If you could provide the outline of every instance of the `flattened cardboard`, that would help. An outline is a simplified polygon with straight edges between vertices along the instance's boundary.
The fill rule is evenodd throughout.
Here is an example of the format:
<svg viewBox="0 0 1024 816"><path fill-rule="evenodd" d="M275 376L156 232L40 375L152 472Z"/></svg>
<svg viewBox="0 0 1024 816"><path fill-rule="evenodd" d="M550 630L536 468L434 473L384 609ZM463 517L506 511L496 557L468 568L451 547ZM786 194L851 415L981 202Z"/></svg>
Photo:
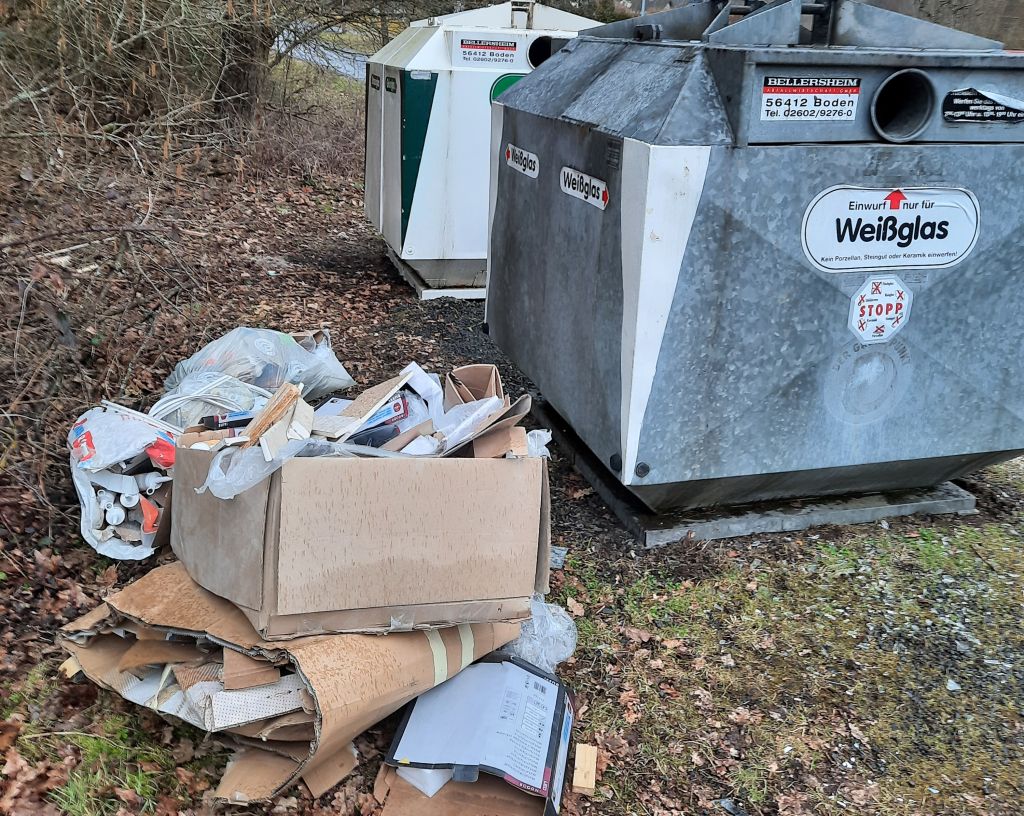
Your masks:
<svg viewBox="0 0 1024 816"><path fill-rule="evenodd" d="M272 640L330 632L385 632L469 622L516 621L528 617L530 595L547 590L550 546L546 461L541 459L392 458L370 459L323 457L291 459L272 476L228 502L193 490L204 482L213 453L179 448L175 483L179 497L172 526L172 548L201 586L236 603L264 638Z"/></svg>
<svg viewBox="0 0 1024 816"><path fill-rule="evenodd" d="M242 804L270 799L275 793L287 786L295 776L300 763L267 751L247 747L229 761L215 794L220 799L229 803Z"/></svg>
<svg viewBox="0 0 1024 816"><path fill-rule="evenodd" d="M151 639L143 639L133 643L122 656L117 666L117 671L124 672L134 668L151 665L161 665L169 663L186 663L201 662L210 659L193 644Z"/></svg>
<svg viewBox="0 0 1024 816"><path fill-rule="evenodd" d="M298 638L281 644L262 640L239 609L195 584L179 562L158 568L106 600L101 615L97 609L62 628L58 638L93 682L122 694L143 682L129 673L117 671L118 663L134 642L112 633L127 624L144 625L179 638L191 636L270 662L286 662L303 682L303 695L315 709L314 732L305 758L296 762L264 751L246 752L227 771L217 795L236 802L266 799L310 771L309 786L326 789L339 781L348 761L343 755L353 738L415 697L517 636L518 624L479 624L438 631L397 633L385 637L338 635Z"/></svg>
<svg viewBox="0 0 1024 816"><path fill-rule="evenodd" d="M281 679L280 669L264 660L258 660L240 652L227 648L224 652L223 673L223 682L226 690L233 690L244 689L276 683Z"/></svg>
<svg viewBox="0 0 1024 816"><path fill-rule="evenodd" d="M524 457L528 455L527 433L526 429L517 425L509 428L500 428L492 432L488 432L474 439L471 445L472 458L503 458L507 456Z"/></svg>
<svg viewBox="0 0 1024 816"><path fill-rule="evenodd" d="M380 816L541 816L544 809L544 801L516 789L495 777L484 774L474 783L450 782L430 799L399 777L395 768L382 764L374 788L374 797L384 806Z"/></svg>

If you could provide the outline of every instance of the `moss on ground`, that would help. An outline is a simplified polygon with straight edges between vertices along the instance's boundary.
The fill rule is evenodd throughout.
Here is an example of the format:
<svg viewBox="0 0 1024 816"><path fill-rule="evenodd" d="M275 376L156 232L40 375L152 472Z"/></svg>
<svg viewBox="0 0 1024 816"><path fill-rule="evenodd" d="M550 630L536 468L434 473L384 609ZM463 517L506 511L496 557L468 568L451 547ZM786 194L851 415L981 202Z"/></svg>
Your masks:
<svg viewBox="0 0 1024 816"><path fill-rule="evenodd" d="M643 813L653 807L699 807L717 799L748 813L997 813L1023 799L1024 737L1020 708L1024 693L1024 639L1020 627L1024 597L1019 531L1011 524L930 526L858 527L796 540L775 536L723 554L716 574L697 580L679 580L660 568L658 555L608 566L584 551L570 557L561 599L583 604L579 646L570 682L581 692L583 737L611 749L602 792L620 808L601 812ZM628 745L626 756L615 756L619 737ZM653 794L650 779L661 781Z"/></svg>

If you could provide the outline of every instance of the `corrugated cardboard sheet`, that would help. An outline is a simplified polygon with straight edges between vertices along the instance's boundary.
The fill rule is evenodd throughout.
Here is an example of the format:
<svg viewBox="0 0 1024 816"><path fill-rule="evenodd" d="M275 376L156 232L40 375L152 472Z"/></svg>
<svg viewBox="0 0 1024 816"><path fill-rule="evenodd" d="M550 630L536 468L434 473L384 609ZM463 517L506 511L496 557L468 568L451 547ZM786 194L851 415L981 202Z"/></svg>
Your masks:
<svg viewBox="0 0 1024 816"><path fill-rule="evenodd" d="M374 797L384 805L381 816L540 816L544 810L544 801L514 788L498 778L487 774L481 774L479 779L472 783L450 782L430 799L398 776L395 768L382 764L374 788Z"/></svg>
<svg viewBox="0 0 1024 816"><path fill-rule="evenodd" d="M423 692L517 636L518 624L479 624L438 631L397 633L381 637L353 634L297 638L281 644L263 641L242 613L230 603L207 592L191 580L180 562L156 569L108 599L106 603L61 630L60 639L90 679L150 707L199 724L221 714L235 723L249 721L227 733L234 742L248 746L230 765L216 794L235 803L267 798L300 777L317 796L336 784L355 764L350 743L355 736ZM117 668L134 644L126 625L180 638L190 635L204 654L221 661L220 647L293 670L279 682L295 676L303 683L298 696L268 712L268 698L280 702L277 684L265 684L234 691L223 691L223 672L199 674L204 668L192 652L180 652L191 659L179 671L154 665L142 678ZM202 696L203 684L215 684L220 695L230 695L230 706L191 712L189 702ZM247 691L262 700L251 720L242 704ZM273 715L285 707L291 711L279 717Z"/></svg>

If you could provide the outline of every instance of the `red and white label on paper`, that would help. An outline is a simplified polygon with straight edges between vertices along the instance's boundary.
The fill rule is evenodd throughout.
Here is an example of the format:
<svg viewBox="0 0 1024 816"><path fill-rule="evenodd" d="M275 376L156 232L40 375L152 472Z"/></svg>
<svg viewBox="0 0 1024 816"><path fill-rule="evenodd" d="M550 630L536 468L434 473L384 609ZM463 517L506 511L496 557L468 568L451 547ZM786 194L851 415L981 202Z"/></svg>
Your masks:
<svg viewBox="0 0 1024 816"><path fill-rule="evenodd" d="M912 293L899 277L894 275L870 276L854 295L851 301L849 327L863 344L886 343L905 327L909 318L912 304Z"/></svg>

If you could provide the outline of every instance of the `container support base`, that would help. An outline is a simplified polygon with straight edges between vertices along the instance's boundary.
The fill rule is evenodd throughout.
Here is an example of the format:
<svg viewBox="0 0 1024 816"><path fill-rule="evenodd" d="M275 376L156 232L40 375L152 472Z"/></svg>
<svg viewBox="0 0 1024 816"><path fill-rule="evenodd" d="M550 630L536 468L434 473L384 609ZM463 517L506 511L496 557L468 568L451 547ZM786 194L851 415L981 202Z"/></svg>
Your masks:
<svg viewBox="0 0 1024 816"><path fill-rule="evenodd" d="M620 484L610 476L602 465L561 417L543 399L535 399L533 413L542 426L550 429L555 440L574 466L608 505L625 527L647 549L662 547L687 539L701 541L724 539L757 534L794 532L820 526L859 524L914 515L975 514L976 497L950 481L931 487L875 493L760 502L756 504L680 511L658 515L645 508Z"/></svg>
<svg viewBox="0 0 1024 816"><path fill-rule="evenodd" d="M393 265L402 277L414 290L419 300L424 301L447 297L468 300L483 300L486 295L486 287L458 287L432 288L426 283L416 270L403 260L389 246L387 253Z"/></svg>

